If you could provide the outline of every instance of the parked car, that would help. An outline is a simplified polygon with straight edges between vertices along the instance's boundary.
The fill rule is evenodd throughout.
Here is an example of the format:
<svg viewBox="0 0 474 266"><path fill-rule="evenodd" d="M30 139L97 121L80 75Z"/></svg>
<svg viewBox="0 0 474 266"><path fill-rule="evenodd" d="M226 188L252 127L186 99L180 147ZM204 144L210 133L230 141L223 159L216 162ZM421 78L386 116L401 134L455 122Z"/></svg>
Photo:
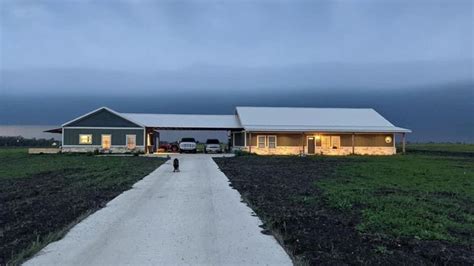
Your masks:
<svg viewBox="0 0 474 266"><path fill-rule="evenodd" d="M205 146L205 150L204 148L205 153L212 152L218 153L222 152L221 146L219 140L217 139L207 139Z"/></svg>
<svg viewBox="0 0 474 266"><path fill-rule="evenodd" d="M196 153L197 149L197 144L194 138L182 138L180 142L179 143L179 147L180 153L187 152L189 152Z"/></svg>
<svg viewBox="0 0 474 266"><path fill-rule="evenodd" d="M173 142L171 143L164 141L160 141L159 149L165 152L178 152L179 150L179 146L177 142Z"/></svg>

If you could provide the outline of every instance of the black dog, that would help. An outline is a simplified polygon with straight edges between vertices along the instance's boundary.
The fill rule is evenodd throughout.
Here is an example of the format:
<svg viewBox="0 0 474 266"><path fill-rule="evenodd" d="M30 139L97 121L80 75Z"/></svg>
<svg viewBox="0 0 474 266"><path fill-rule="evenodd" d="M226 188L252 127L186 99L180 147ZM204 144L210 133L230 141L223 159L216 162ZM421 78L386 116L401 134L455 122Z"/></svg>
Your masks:
<svg viewBox="0 0 474 266"><path fill-rule="evenodd" d="M173 166L174 168L173 172L177 172L181 171L179 169L179 161L176 157L173 161Z"/></svg>

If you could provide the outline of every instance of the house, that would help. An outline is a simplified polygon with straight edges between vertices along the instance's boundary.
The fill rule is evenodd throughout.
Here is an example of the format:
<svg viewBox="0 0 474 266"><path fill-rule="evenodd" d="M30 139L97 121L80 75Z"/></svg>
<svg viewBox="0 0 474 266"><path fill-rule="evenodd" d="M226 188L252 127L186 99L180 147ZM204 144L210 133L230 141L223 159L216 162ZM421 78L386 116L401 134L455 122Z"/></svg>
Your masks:
<svg viewBox="0 0 474 266"><path fill-rule="evenodd" d="M405 134L412 132L408 129L397 127L392 124L373 109L359 108L321 108L265 107L237 107L234 115L161 114L120 113L106 107L103 107L64 123L60 128L48 131L62 133L62 152L84 152L98 150L103 150L115 153L121 153L131 151L155 152L159 141L159 135L158 130L225 130L229 132L230 139L229 143L234 150L242 150L259 154L313 154L336 155L361 154L378 155L391 155L396 153L395 140L397 134L401 134L403 145L402 151L405 151Z"/></svg>

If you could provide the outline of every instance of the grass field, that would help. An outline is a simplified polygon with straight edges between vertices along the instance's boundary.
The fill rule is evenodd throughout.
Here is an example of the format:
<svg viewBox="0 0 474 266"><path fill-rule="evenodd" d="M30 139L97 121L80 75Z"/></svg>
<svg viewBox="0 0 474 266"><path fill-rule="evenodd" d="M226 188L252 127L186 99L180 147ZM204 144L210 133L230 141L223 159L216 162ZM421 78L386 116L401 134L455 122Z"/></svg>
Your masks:
<svg viewBox="0 0 474 266"><path fill-rule="evenodd" d="M395 237L403 236L429 240L445 240L459 243L470 244L474 231L474 160L469 159L438 157L422 155L409 155L390 157L360 157L348 158L347 162L340 166L333 177L316 181L315 185L322 188L330 206L345 211L352 211L356 205L355 211L361 211L362 217L361 222L357 225L357 229L362 232L385 234Z"/></svg>
<svg viewBox="0 0 474 266"><path fill-rule="evenodd" d="M467 153L474 154L474 144L463 144L441 143L432 143L424 144L426 143L422 143L418 144L411 144L407 145L407 150L410 151L417 151L434 152L457 153Z"/></svg>
<svg viewBox="0 0 474 266"><path fill-rule="evenodd" d="M274 233L281 238L284 245L294 258L312 264L333 263L390 264L445 264L455 263L472 265L474 261L474 161L471 146L441 144L409 146L407 150L411 148L425 149L423 153L380 157L363 156L327 157L318 156L305 158L278 156L271 157L257 156L246 156L215 160L230 179L232 184L243 196Z"/></svg>
<svg viewBox="0 0 474 266"><path fill-rule="evenodd" d="M102 207L109 201L162 164L163 159L140 157L118 157L69 154L28 155L26 149L18 148L1 148L0 154L0 265L10 262L17 263L36 252L46 244L63 236L69 227L92 212Z"/></svg>

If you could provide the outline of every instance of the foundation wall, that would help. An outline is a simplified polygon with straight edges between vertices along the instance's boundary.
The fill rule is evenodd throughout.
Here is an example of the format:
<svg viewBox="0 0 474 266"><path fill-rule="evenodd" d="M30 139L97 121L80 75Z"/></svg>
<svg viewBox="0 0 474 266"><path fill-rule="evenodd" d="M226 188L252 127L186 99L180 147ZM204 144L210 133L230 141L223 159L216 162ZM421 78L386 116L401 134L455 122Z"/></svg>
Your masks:
<svg viewBox="0 0 474 266"><path fill-rule="evenodd" d="M80 153L93 152L97 149L99 152L108 153L127 153L139 151L140 152L144 152L145 150L144 146L140 147L136 147L135 149L131 150L124 146L113 146L107 151L103 151L101 147L99 146L93 146L75 147L71 147L65 146L67 147L62 146L61 151L64 153Z"/></svg>
<svg viewBox="0 0 474 266"><path fill-rule="evenodd" d="M60 152L60 149L58 148L29 148L28 151L29 154L55 154Z"/></svg>
<svg viewBox="0 0 474 266"><path fill-rule="evenodd" d="M286 146L280 146L276 148L271 149L267 148L259 148L256 146L251 146L251 152L260 155L300 155L304 149L302 147ZM396 154L396 148L392 147L355 147L354 152L358 155L392 155ZM315 155L348 155L352 154L352 147L342 147L338 149L323 149L317 146ZM234 150L238 150L249 151L249 147L234 147Z"/></svg>
<svg viewBox="0 0 474 266"><path fill-rule="evenodd" d="M302 153L302 147L288 146L279 146L275 148L259 148L256 146L252 146L251 148L251 152L254 153L261 155L298 155ZM244 150L249 151L248 147Z"/></svg>
<svg viewBox="0 0 474 266"><path fill-rule="evenodd" d="M358 155L392 155L396 154L396 148L392 147L375 147L369 146L371 147L355 147L354 149L354 153ZM329 155L348 155L352 154L352 147L342 147L338 149L324 149L320 147L317 147L316 152L316 154Z"/></svg>

